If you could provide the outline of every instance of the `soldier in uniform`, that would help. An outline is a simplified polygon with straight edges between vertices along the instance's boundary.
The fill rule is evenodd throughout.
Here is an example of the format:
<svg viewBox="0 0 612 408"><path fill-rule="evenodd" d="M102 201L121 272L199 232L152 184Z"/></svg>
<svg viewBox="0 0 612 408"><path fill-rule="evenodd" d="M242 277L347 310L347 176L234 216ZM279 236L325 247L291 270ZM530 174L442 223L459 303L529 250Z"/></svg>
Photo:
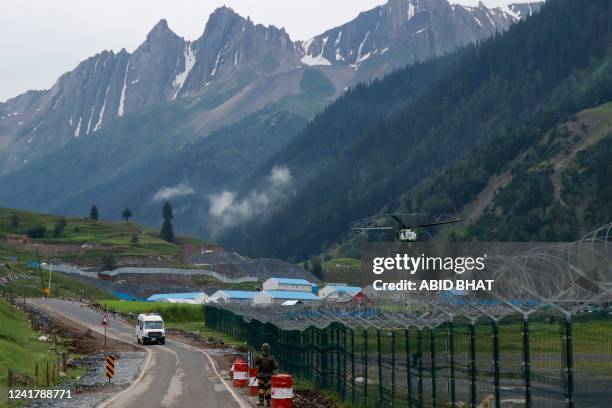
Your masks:
<svg viewBox="0 0 612 408"><path fill-rule="evenodd" d="M277 361L270 353L270 344L264 343L261 349L261 355L257 356L255 360L255 366L258 370L259 401L258 406L264 406L264 398L269 408L271 405L271 380L273 375L275 374L279 367Z"/></svg>

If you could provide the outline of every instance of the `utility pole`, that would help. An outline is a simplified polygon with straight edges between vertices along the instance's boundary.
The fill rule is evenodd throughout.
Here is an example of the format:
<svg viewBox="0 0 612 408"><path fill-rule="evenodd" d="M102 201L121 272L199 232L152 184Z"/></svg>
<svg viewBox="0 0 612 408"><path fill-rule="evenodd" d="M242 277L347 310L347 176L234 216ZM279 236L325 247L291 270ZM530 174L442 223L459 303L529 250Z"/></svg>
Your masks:
<svg viewBox="0 0 612 408"><path fill-rule="evenodd" d="M36 254L38 267L41 281L41 292L42 290L44 295L44 281L40 258L38 250L37 249Z"/></svg>
<svg viewBox="0 0 612 408"><path fill-rule="evenodd" d="M49 267L49 287L48 285L49 291L49 297L51 294L51 288L52 270L52 266L53 266L52 262L50 262Z"/></svg>

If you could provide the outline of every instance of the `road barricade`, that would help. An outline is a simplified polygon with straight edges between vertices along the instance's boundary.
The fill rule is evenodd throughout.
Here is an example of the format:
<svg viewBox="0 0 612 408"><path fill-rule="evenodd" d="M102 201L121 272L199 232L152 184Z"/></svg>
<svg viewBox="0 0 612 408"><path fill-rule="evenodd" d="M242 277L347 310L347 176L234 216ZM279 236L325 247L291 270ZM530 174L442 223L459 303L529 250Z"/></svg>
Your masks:
<svg viewBox="0 0 612 408"><path fill-rule="evenodd" d="M272 376L271 386L272 408L292 408L293 399L294 395L293 390L293 384L292 377L287 374L281 374Z"/></svg>
<svg viewBox="0 0 612 408"><path fill-rule="evenodd" d="M257 396L259 391L258 378L257 379L258 372L258 368L254 367L253 368L249 368L249 394L252 396Z"/></svg>
<svg viewBox="0 0 612 408"><path fill-rule="evenodd" d="M233 368L233 385L238 388L245 388L248 384L248 365L245 361L239 360L235 360Z"/></svg>

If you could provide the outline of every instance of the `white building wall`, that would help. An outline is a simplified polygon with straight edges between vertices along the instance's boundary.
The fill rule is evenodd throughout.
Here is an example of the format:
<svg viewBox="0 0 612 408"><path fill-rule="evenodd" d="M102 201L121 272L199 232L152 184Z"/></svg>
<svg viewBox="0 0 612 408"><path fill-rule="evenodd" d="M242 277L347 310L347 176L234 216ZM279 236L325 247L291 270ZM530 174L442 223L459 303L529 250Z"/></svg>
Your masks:
<svg viewBox="0 0 612 408"><path fill-rule="evenodd" d="M318 292L318 296L322 299L327 297L333 293L338 291L335 288L329 285L327 286L326 286Z"/></svg>
<svg viewBox="0 0 612 408"><path fill-rule="evenodd" d="M312 292L312 286L310 285L306 285L280 284L279 286L279 290L290 291L295 291Z"/></svg>
<svg viewBox="0 0 612 408"><path fill-rule="evenodd" d="M261 291L255 295L253 299L253 305L267 305L272 304L273 301L272 296L264 291Z"/></svg>
<svg viewBox="0 0 612 408"><path fill-rule="evenodd" d="M264 291L269 290L297 291L310 292L312 291L312 286L309 284L287 284L279 283L277 279L273 278L270 278L264 281L262 286Z"/></svg>
<svg viewBox="0 0 612 408"><path fill-rule="evenodd" d="M229 299L227 295L221 290L219 290L211 295L207 300L207 302L211 302L212 303L216 302L221 301L227 302Z"/></svg>

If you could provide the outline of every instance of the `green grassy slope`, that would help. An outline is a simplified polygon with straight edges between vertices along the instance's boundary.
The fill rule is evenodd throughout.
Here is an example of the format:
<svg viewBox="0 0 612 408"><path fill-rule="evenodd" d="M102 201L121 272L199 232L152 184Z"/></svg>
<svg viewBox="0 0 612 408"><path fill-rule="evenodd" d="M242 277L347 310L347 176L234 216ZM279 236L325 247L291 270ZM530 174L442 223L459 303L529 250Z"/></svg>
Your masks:
<svg viewBox="0 0 612 408"><path fill-rule="evenodd" d="M81 258L99 259L103 254L110 251L118 258L126 256L160 256L173 257L177 255L181 244L189 243L198 245L208 245L208 242L191 238L184 238L178 237L176 243L169 243L160 238L159 232L132 222L120 222L98 221L75 217L66 218L67 222L63 232L55 237L53 232L54 227L61 217L57 216L9 209L0 209L0 235L3 239L7 235L26 235L28 230L34 226L41 225L47 229L43 237L31 241L52 245L78 246L88 244L95 246L87 249ZM17 228L12 225L12 220L15 215L19 220ZM131 241L134 235L138 235L138 243L134 245ZM62 254L59 258L70 257Z"/></svg>
<svg viewBox="0 0 612 408"><path fill-rule="evenodd" d="M190 304L178 304L155 302L149 302L106 300L97 302L108 310L114 312L125 314L131 313L135 314L144 313L158 313L163 317L166 322L172 322L176 323L181 322L203 321L204 316L203 306Z"/></svg>
<svg viewBox="0 0 612 408"><path fill-rule="evenodd" d="M50 352L50 343L37 341L37 337L41 334L35 332L32 328L24 313L14 308L0 299L0 407L6 406L8 368L14 369L15 377L21 379L29 378L32 387L35 367L38 362L41 378L44 379L43 370L47 362L51 364L57 361L57 356ZM67 375L76 375L79 370L73 371ZM18 384L14 387L24 388L22 384Z"/></svg>
<svg viewBox="0 0 612 408"><path fill-rule="evenodd" d="M54 227L61 217L52 215L0 208L0 291L9 291L18 296L39 296L41 292L41 270L30 265L39 259L44 262L63 262L99 268L105 266L104 258L112 257L117 266L127 263L139 262L181 267L182 263L179 254L182 245L207 245L208 242L186 237L178 237L176 243L170 243L160 239L158 231L143 227L135 223L98 221L79 218L66 218L66 225L62 233L54 235ZM52 278L53 296L80 296L84 293L87 298L100 299L109 298L109 294L65 275L54 273ZM43 237L18 242L14 241L21 237L27 237L28 230L36 226L44 226L47 230ZM48 272L42 271L45 287L48 280ZM138 235L138 243L131 242L134 235ZM15 216L18 222L16 227L13 221Z"/></svg>
<svg viewBox="0 0 612 408"><path fill-rule="evenodd" d="M63 233L56 237L52 235L54 226L61 217L52 215L0 208L0 233L21 234L26 234L28 229L37 225L42 225L46 227L47 232L42 240L51 244L60 244L79 245L85 243L93 242L103 245L109 245L123 247L130 246L130 240L133 234L140 234L140 242L145 250L143 253L175 255L177 246L162 240L157 231L142 227L135 223L98 221L73 217L67 218L68 222ZM18 216L19 222L17 229L10 224L14 214Z"/></svg>

